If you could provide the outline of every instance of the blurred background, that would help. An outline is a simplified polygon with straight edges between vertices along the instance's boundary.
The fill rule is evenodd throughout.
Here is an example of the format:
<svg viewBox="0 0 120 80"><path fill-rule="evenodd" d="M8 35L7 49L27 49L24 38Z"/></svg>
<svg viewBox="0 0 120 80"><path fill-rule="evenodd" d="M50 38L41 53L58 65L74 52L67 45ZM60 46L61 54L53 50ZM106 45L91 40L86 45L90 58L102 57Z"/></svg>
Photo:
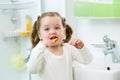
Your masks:
<svg viewBox="0 0 120 80"><path fill-rule="evenodd" d="M77 37L84 41L85 44L103 44L103 40L102 39L104 35L108 35L113 39L119 42L120 40L119 33L120 35L120 0L0 0L0 52L0 71L1 77L0 75L0 80L36 80L36 79L38 75L32 75L27 72L26 65L27 60L31 50L30 34L32 26L38 15L39 15L44 12L50 11L54 11L59 12L62 16L66 18L67 22L67 23L71 25L74 31L73 37Z"/></svg>

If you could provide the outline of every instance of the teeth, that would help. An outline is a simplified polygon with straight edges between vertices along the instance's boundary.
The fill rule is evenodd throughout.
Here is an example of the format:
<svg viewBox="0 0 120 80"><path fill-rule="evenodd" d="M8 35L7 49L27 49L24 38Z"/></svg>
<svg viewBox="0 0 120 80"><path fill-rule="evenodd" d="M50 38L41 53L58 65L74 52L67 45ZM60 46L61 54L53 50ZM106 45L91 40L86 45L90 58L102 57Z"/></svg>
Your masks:
<svg viewBox="0 0 120 80"><path fill-rule="evenodd" d="M52 42L56 42L58 39L59 38L54 38L53 37Z"/></svg>

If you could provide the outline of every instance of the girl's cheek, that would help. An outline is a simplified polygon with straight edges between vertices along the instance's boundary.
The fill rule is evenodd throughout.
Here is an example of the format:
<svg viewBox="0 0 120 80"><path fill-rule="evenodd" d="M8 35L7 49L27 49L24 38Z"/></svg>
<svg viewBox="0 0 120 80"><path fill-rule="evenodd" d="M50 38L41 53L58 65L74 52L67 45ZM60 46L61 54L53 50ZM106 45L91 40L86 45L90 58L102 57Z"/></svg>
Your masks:
<svg viewBox="0 0 120 80"><path fill-rule="evenodd" d="M45 35L42 35L43 40L44 39L47 39L48 37L48 36L44 34Z"/></svg>
<svg viewBox="0 0 120 80"><path fill-rule="evenodd" d="M48 38L51 36L47 35L45 37L46 39L50 39Z"/></svg>
<svg viewBox="0 0 120 80"><path fill-rule="evenodd" d="M64 35L64 34L60 34L59 36L63 41Z"/></svg>

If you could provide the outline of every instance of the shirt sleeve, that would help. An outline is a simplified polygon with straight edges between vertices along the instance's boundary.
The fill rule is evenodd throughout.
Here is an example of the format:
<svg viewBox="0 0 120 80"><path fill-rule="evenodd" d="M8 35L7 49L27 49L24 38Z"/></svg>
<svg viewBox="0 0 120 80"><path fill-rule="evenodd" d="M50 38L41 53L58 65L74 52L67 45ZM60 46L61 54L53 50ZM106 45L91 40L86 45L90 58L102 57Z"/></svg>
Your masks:
<svg viewBox="0 0 120 80"><path fill-rule="evenodd" d="M29 61L27 63L27 68L29 72L33 73L37 73L41 70L43 66L45 61L44 60L44 52L46 48L44 44L40 42L32 49Z"/></svg>
<svg viewBox="0 0 120 80"><path fill-rule="evenodd" d="M73 48L72 52L73 51L72 53L74 61L75 60L76 60L81 63L85 64L89 64L92 60L92 55L88 49L86 49L88 48L84 46L82 49L78 49L74 47Z"/></svg>

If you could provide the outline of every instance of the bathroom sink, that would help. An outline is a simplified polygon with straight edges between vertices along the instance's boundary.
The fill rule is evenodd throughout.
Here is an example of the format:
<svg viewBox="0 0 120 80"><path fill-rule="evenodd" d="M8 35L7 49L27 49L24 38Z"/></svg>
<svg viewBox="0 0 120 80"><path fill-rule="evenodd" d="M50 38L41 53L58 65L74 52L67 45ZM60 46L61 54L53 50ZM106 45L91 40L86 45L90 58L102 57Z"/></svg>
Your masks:
<svg viewBox="0 0 120 80"><path fill-rule="evenodd" d="M90 65L86 66L74 66L73 70L74 68L74 80L120 80L120 64L111 64L113 65L105 66L88 66Z"/></svg>

